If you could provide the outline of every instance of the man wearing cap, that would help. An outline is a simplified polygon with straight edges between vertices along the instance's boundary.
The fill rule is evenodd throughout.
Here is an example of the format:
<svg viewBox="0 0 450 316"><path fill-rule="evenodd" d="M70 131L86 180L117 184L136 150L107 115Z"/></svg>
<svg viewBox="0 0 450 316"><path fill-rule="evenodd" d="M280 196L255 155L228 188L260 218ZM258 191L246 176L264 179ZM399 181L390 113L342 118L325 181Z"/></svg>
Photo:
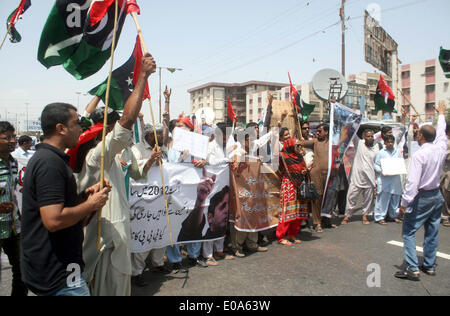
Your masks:
<svg viewBox="0 0 450 316"><path fill-rule="evenodd" d="M125 104L122 117L112 126L108 125L105 143L104 162L104 177L110 180L112 187L109 201L102 210L100 249L97 249L97 216L93 219L86 229L86 235L83 252L84 259L86 263L85 276L86 281L90 282L91 289L94 296L129 296L131 292L131 277L132 271L130 245L131 241L130 208L127 198L127 181L128 175L136 179L145 177L152 164L158 160L161 155L157 153L143 165L138 164L130 149L132 142L132 128L137 119L141 109L145 86L150 75L155 72L156 66L153 57L147 53L142 59L142 68L137 82L133 91ZM98 142L87 154L78 177L78 185L81 189L91 183L95 178L97 182L100 175L100 165L102 153L102 143Z"/></svg>

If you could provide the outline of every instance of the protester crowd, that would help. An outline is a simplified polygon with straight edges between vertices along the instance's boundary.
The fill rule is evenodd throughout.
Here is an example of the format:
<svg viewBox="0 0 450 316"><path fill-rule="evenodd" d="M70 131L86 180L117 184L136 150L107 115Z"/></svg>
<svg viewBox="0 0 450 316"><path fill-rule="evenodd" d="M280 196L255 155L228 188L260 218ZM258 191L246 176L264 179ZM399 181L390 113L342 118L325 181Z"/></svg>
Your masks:
<svg viewBox="0 0 450 316"><path fill-rule="evenodd" d="M30 291L38 295L131 295L132 276L139 287L147 285L143 273L149 262L156 273L184 272L190 267L184 265L183 256L187 256L190 266L218 266L220 260L245 257L246 252L266 252L263 233L238 231L231 222L221 239L174 245L141 253L131 253L130 206L128 202L125 172L133 179L145 179L149 171L160 172L155 167L165 163L187 163L201 169L208 165L235 164L237 157L268 155L267 160L279 160L280 192L280 214L275 236L280 245L290 247L301 243L299 233L311 216L315 232L319 234L326 228L336 227L329 218L322 217L321 211L329 165L329 124L320 124L312 136L308 121L299 122L301 134L292 136L288 128L272 129L265 123L264 135L258 124L248 124L243 143L226 137L227 122L201 126L201 132L209 138L207 159L197 160L187 152L176 151L173 147L172 133L176 127L192 132L197 124L189 115L171 119L169 113L171 91L166 89L163 123L155 126L144 124L141 110L145 84L157 67L153 58L146 53L138 80L120 115L117 111L108 112L104 152L102 141L104 110L98 106L102 99L95 97L80 118L74 106L62 103L54 103L46 106L41 115L43 142L36 146L36 152L30 152L31 138L23 136L19 139L17 150L15 130L8 122L0 122L0 246L9 259L13 272L12 295L25 295ZM450 133L445 121L445 102L438 106L439 117L436 129L429 125L418 128L416 115L407 120L406 112L402 113L403 127L397 130L384 126L378 136L375 130L364 129L361 136L354 136L355 156L346 194L339 197L339 208L345 207L344 225L349 223L355 213L361 211L364 226L370 224L369 217L373 212L375 223L386 226L388 222L403 223L406 269L395 274L398 278L419 279L419 269L431 275L436 273L436 256L439 224L449 227L450 185L450 155L447 149ZM204 201L214 185L211 179L203 183L194 208L183 225L202 225ZM23 181L22 209L19 210L14 191L18 180L17 157L30 158ZM415 234L424 224L426 229L424 266L418 267ZM388 159L399 159L407 166L408 176L386 174L383 164ZM142 121L144 141L132 145L132 128L137 119ZM228 211L224 197L230 194L228 186L222 190L217 206ZM315 194L305 195L298 190L309 178L314 185L308 187ZM97 244L98 214L101 210L101 238ZM79 272L83 276L70 283L72 274ZM102 161L105 182L99 183ZM180 232L179 242L192 239ZM273 152L262 151L270 143ZM274 98L269 96L269 112ZM277 127L282 127L285 113ZM274 132L279 141L273 143Z"/></svg>

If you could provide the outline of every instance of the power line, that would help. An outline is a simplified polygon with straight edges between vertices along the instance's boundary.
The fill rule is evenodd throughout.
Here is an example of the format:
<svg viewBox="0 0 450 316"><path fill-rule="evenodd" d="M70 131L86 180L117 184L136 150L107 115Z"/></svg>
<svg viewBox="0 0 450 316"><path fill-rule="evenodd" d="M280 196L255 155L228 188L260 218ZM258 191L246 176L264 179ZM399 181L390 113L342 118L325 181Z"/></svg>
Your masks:
<svg viewBox="0 0 450 316"><path fill-rule="evenodd" d="M301 42L329 29L341 23L341 21L332 24L303 38L299 40L259 57L251 60L247 62L219 73L214 74L195 81L177 86L174 88L179 88L190 85L207 80L207 79L222 75L243 67L247 66L253 63L258 61L272 56L280 52L298 44ZM416 1L402 5L386 9L384 12L387 12L396 10L411 6L428 1L429 0L419 0L421 1ZM347 21L359 19L364 17L364 15L354 17L348 17ZM350 3L353 4L360 0L356 0Z"/></svg>
<svg viewBox="0 0 450 316"><path fill-rule="evenodd" d="M207 57L200 58L196 59L189 64L193 65L206 62L204 60L209 60L223 54L225 52L229 49L238 44L243 42L266 29L270 28L271 26L276 24L283 19L295 13L299 10L304 7L308 7L314 0L306 0L302 6L298 4L284 11L275 17L262 24L251 31L250 33L239 39L235 39L227 43L220 46L215 49L218 53L213 52L209 53Z"/></svg>
<svg viewBox="0 0 450 316"><path fill-rule="evenodd" d="M285 46L278 49L267 54L251 60L246 62L247 63L242 64L230 69L210 76L202 79L198 80L182 85L175 87L177 88L189 85L206 80L207 79L225 74L234 70L240 68L247 66L258 61L274 55L282 51L298 44L301 42L306 40L331 28L341 23L340 21L337 22L332 24L303 38Z"/></svg>
<svg viewBox="0 0 450 316"><path fill-rule="evenodd" d="M231 56L226 59L214 64L208 66L207 65L208 69L215 68L219 66L225 66L229 64L233 64L235 60L242 60L242 55L248 55L245 53L249 52L250 53L254 51L258 51L262 48L269 47L274 42L272 41L283 39L287 37L292 37L292 33L298 32L303 29L305 25L309 26L313 25L317 22L324 20L326 16L325 16L328 12L328 15L333 14L337 10L335 5L331 10L327 10L326 12L319 16L320 17L315 16L315 19L311 21L303 20L301 24L297 24L296 28L297 27L302 27L298 29L293 29L291 28L285 32L279 34L274 38L270 40L267 40L254 46L248 47L248 49L242 51L238 57ZM209 79L213 75L209 75L210 71L204 76ZM188 85L190 84L183 84L177 87Z"/></svg>

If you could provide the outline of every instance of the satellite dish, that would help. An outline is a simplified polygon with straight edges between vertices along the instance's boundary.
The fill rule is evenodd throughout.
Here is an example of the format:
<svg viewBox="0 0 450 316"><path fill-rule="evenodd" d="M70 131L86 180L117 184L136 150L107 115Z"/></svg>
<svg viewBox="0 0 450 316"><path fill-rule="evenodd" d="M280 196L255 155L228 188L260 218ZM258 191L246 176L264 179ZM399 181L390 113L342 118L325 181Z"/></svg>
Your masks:
<svg viewBox="0 0 450 316"><path fill-rule="evenodd" d="M348 93L348 86L347 82L342 74L335 70L331 69L323 69L314 75L312 83L313 90L317 97L324 101L328 101L331 99L338 101L342 100Z"/></svg>
<svg viewBox="0 0 450 316"><path fill-rule="evenodd" d="M196 111L195 114L196 117L199 122L203 124L211 125L214 123L215 115L215 114L212 108L206 107L205 108L201 108Z"/></svg>

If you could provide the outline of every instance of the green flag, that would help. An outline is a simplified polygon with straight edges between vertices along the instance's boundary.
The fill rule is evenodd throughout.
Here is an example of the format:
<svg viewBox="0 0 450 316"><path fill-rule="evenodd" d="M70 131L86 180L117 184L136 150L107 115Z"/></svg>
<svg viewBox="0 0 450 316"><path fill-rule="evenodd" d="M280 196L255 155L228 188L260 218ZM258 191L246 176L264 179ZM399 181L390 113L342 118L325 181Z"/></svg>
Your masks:
<svg viewBox="0 0 450 316"><path fill-rule="evenodd" d="M446 78L450 78L450 50L446 50L441 47L440 50L439 60L443 70L446 77Z"/></svg>
<svg viewBox="0 0 450 316"><path fill-rule="evenodd" d="M114 26L115 6L113 0L96 1L86 0L56 0L54 5L48 17L41 36L38 51L38 60L47 68L57 65L61 65L78 80L84 79L99 71L110 57L111 53L112 37ZM118 41L127 14L131 12L140 12L135 0L119 0L118 15L118 22L116 34Z"/></svg>
<svg viewBox="0 0 450 316"><path fill-rule="evenodd" d="M305 121L309 119L309 117L314 110L315 109L315 105L313 104L309 104L305 102L302 99L302 120Z"/></svg>

